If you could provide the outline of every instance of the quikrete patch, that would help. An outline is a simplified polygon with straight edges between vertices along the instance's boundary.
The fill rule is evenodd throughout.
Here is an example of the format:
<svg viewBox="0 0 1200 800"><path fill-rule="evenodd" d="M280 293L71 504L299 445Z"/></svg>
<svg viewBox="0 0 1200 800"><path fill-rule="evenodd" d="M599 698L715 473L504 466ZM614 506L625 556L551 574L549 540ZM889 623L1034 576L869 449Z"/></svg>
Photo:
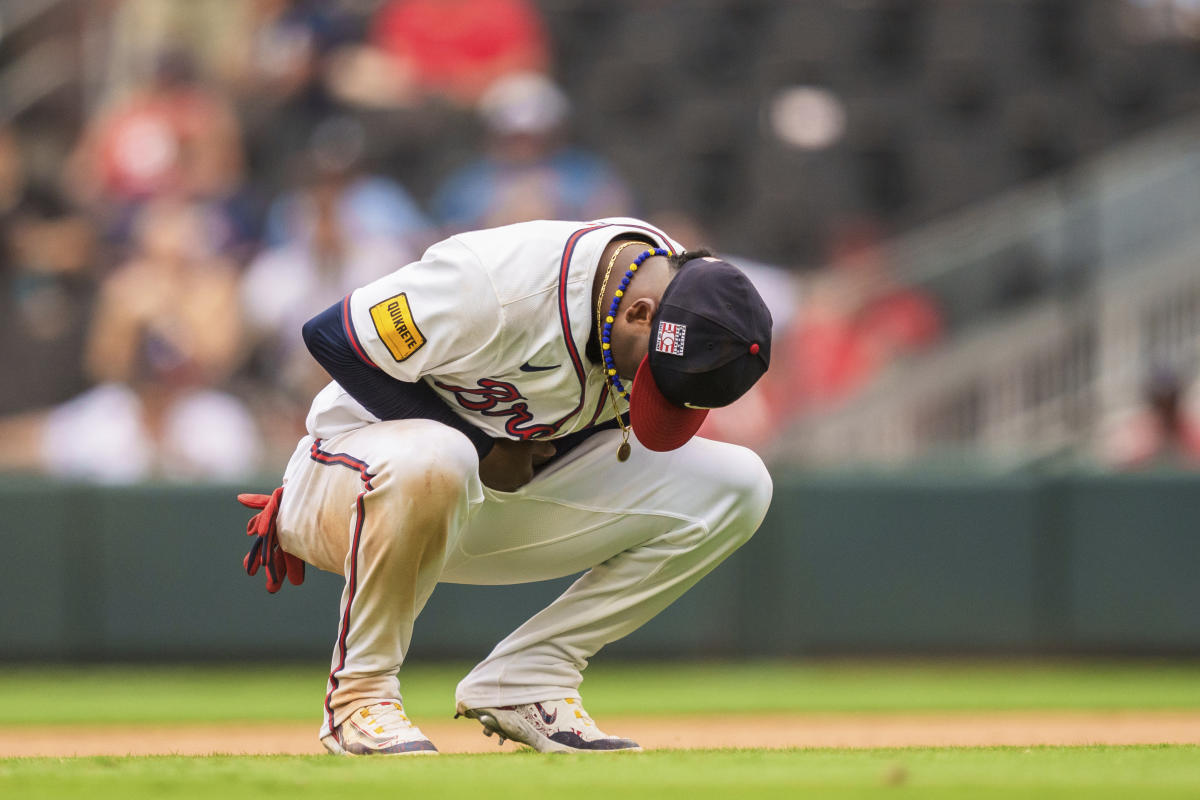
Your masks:
<svg viewBox="0 0 1200 800"><path fill-rule="evenodd" d="M374 326L382 341L396 361L404 361L425 344L425 338L416 325L405 293L401 293L371 306L370 312Z"/></svg>

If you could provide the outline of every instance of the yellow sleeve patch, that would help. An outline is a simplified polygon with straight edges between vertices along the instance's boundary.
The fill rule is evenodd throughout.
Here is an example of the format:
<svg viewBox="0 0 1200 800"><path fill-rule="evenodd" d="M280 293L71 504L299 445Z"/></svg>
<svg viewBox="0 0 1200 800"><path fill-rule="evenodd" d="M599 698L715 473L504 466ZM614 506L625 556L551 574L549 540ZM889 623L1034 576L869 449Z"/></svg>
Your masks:
<svg viewBox="0 0 1200 800"><path fill-rule="evenodd" d="M404 361L425 344L425 338L416 325L405 293L401 293L371 306L370 312L374 326L382 341L396 361Z"/></svg>

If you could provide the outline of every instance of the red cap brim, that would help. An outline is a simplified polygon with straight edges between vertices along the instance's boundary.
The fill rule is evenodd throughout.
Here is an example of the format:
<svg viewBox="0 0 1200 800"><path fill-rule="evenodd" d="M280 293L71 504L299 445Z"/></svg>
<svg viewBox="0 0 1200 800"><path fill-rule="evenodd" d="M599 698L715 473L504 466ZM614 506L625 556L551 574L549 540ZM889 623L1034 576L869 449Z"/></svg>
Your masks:
<svg viewBox="0 0 1200 800"><path fill-rule="evenodd" d="M676 405L668 400L659 390L651 372L648 355L640 364L635 377L630 399L630 424L639 442L649 450L662 452L676 449L691 439L703 423L708 413L708 409L694 409Z"/></svg>

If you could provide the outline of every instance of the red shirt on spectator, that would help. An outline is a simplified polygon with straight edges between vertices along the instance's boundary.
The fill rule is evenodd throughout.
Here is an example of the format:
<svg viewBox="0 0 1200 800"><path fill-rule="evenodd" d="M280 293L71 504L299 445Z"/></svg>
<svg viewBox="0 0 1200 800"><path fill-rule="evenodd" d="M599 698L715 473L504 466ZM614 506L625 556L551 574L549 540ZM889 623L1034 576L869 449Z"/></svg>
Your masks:
<svg viewBox="0 0 1200 800"><path fill-rule="evenodd" d="M787 395L800 407L822 407L850 396L876 374L882 365L881 353L851 319L832 317L802 320L787 337L783 350L787 358L788 382Z"/></svg>
<svg viewBox="0 0 1200 800"><path fill-rule="evenodd" d="M238 124L230 108L221 96L200 87L175 87L164 89L151 88L133 95L116 105L94 121L86 135L84 148L85 168L101 196L121 201L138 200L168 192L204 192L237 180L241 166Z"/></svg>
<svg viewBox="0 0 1200 800"><path fill-rule="evenodd" d="M373 43L382 50L406 62L414 73L416 82L425 90L440 91L469 102L474 100L497 76L519 70L543 71L548 63L548 47L545 31L535 9L523 0L393 0L381 8L374 22Z"/></svg>
<svg viewBox="0 0 1200 800"><path fill-rule="evenodd" d="M858 314L858 326L865 335L882 340L890 346L894 353L901 354L922 350L938 342L942 334L941 315L929 297L917 291L906 288L895 288L868 302Z"/></svg>
<svg viewBox="0 0 1200 800"><path fill-rule="evenodd" d="M1142 411L1127 421L1110 435L1103 443L1102 458L1111 466L1121 469L1140 469L1154 467L1171 467L1183 469L1200 469L1200 424L1189 418L1181 418L1173 429L1169 428L1160 417L1152 411Z"/></svg>

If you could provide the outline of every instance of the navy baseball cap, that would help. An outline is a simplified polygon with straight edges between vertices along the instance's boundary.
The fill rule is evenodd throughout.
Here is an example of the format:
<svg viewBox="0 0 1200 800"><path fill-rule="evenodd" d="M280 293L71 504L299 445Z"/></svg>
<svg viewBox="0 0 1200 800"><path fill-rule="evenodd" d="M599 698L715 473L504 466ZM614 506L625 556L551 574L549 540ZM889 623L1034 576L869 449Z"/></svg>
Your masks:
<svg viewBox="0 0 1200 800"><path fill-rule="evenodd" d="M764 301L745 274L728 262L708 256L686 261L668 285L652 322L648 354L637 369L630 397L630 424L641 445L653 451L670 451L683 445L697 432L711 408L729 405L746 392L769 368L772 320Z"/></svg>

